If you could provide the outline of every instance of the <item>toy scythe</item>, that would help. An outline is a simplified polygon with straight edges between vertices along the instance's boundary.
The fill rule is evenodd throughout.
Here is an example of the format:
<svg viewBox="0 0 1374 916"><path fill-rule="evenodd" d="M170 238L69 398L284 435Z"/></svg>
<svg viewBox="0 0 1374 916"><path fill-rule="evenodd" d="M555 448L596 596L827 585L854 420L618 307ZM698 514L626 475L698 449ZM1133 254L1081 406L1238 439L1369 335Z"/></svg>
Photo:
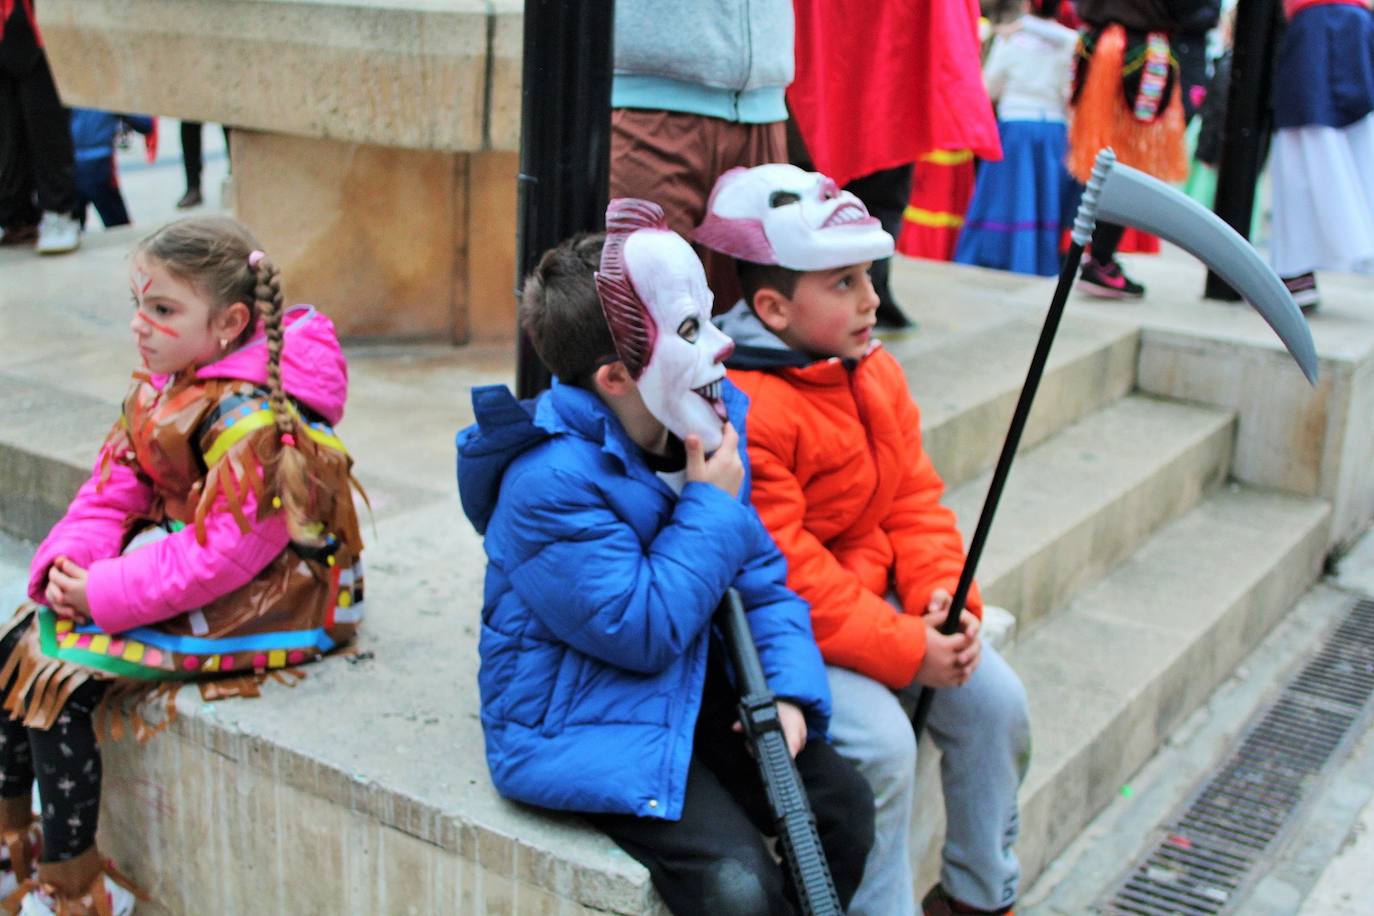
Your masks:
<svg viewBox="0 0 1374 916"><path fill-rule="evenodd" d="M1072 241L998 460L946 621L940 627L947 636L957 631L962 611L1043 372L1067 299L1097 219L1139 228L1160 236L1189 251L1242 295L1274 330L1311 384L1317 380L1317 359L1308 324L1279 278L1239 234L1195 201L1153 177L1119 163L1110 149L1100 151L1074 222ZM919 740L934 694L929 688L921 690L911 722Z"/></svg>

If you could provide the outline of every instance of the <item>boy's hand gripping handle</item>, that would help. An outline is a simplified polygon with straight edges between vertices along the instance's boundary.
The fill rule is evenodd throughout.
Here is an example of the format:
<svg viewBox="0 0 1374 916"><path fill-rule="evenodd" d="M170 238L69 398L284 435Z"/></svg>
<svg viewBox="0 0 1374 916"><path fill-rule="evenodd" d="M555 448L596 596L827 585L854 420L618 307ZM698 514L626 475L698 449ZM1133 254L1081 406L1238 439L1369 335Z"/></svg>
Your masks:
<svg viewBox="0 0 1374 916"><path fill-rule="evenodd" d="M778 715L775 698L768 686L739 594L731 587L718 613L718 623L726 641L736 675L741 696L739 710L745 738L752 750L764 785L777 836L804 914L842 914L842 910L806 794L790 754Z"/></svg>

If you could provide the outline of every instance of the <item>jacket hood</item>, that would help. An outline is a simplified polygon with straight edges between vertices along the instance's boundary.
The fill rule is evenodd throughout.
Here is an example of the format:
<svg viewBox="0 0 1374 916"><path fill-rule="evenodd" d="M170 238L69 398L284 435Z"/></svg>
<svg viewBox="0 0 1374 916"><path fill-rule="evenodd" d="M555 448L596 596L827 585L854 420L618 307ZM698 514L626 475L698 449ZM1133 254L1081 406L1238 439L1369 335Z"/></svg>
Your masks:
<svg viewBox="0 0 1374 916"><path fill-rule="evenodd" d="M520 402L505 385L486 385L472 388L472 401L476 423L457 432L456 441L458 459L457 472L460 497L464 512L479 533L484 534L496 505L501 480L509 464L530 448L549 437L549 433L535 424L536 405L544 395Z"/></svg>
<svg viewBox="0 0 1374 916"><path fill-rule="evenodd" d="M764 325L754 311L741 299L733 308L713 319L716 326L735 341L735 349L726 363L727 368L737 370L773 370L785 368L803 368L822 363L838 362L852 369L882 343L873 339L864 356L858 359L838 359L834 357L816 356L793 349Z"/></svg>
<svg viewBox="0 0 1374 916"><path fill-rule="evenodd" d="M728 369L769 369L785 367L803 367L814 361L809 355L794 350L764 325L747 303L741 299L732 309L712 319L717 327L735 342L735 349L726 363Z"/></svg>
<svg viewBox="0 0 1374 916"><path fill-rule="evenodd" d="M1028 14L1021 17L1019 21L1020 29L1028 35L1036 37L1056 47L1065 47L1072 43L1076 43L1079 38L1078 32L1063 25L1054 20L1040 18L1033 15Z"/></svg>
<svg viewBox="0 0 1374 916"><path fill-rule="evenodd" d="M347 396L348 377L347 366L332 320L312 306L299 305L288 309L283 317L284 333L281 363L283 386L287 394L319 414L331 425L337 425L342 418ZM201 379L220 378L240 379L264 386L267 381L267 352L265 336L260 322L255 334L249 342L221 359L200 368L196 376ZM162 385L161 377L154 377L154 384Z"/></svg>

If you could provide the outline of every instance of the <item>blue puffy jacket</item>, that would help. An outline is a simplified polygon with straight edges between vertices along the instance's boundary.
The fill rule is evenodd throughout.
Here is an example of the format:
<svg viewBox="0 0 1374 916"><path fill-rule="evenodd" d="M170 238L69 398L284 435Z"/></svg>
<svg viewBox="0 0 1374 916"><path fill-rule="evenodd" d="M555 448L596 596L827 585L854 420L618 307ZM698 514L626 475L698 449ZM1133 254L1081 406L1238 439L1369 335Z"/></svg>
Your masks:
<svg viewBox="0 0 1374 916"><path fill-rule="evenodd" d="M830 711L825 669L810 629L808 606L785 586L785 562L747 500L748 478L737 501L713 485L689 481L678 496L648 466L612 411L593 392L557 382L528 409L501 385L473 389L476 424L458 433L458 480L464 511L484 538L488 558L481 634L479 683L488 763L495 787L506 797L554 809L631 814L677 820L681 812L714 612L729 585L740 590L768 680L777 696L790 699L806 712L810 737L823 739ZM747 397L727 383L724 397L732 421L743 434Z"/></svg>

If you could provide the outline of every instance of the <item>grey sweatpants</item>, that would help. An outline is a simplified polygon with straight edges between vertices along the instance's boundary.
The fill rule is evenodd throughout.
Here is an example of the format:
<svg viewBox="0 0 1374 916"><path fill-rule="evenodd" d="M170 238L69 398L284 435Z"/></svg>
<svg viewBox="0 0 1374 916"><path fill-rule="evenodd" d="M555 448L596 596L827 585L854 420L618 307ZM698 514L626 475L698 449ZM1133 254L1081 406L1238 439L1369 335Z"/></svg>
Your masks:
<svg viewBox="0 0 1374 916"><path fill-rule="evenodd" d="M964 686L937 691L926 727L942 754L941 772L947 824L940 883L951 896L975 908L993 910L1010 906L1016 899L1021 869L1012 848L1019 830L1017 792L1030 760L1029 719L1025 691L1018 677L995 649L984 643L978 668ZM915 808L917 748L909 718L918 687L896 692L851 669L827 667L834 709L829 731L836 749L863 772L874 792L876 806L875 841L866 864L863 879L848 912L853 916L911 916L916 910L910 843L911 823Z"/></svg>

